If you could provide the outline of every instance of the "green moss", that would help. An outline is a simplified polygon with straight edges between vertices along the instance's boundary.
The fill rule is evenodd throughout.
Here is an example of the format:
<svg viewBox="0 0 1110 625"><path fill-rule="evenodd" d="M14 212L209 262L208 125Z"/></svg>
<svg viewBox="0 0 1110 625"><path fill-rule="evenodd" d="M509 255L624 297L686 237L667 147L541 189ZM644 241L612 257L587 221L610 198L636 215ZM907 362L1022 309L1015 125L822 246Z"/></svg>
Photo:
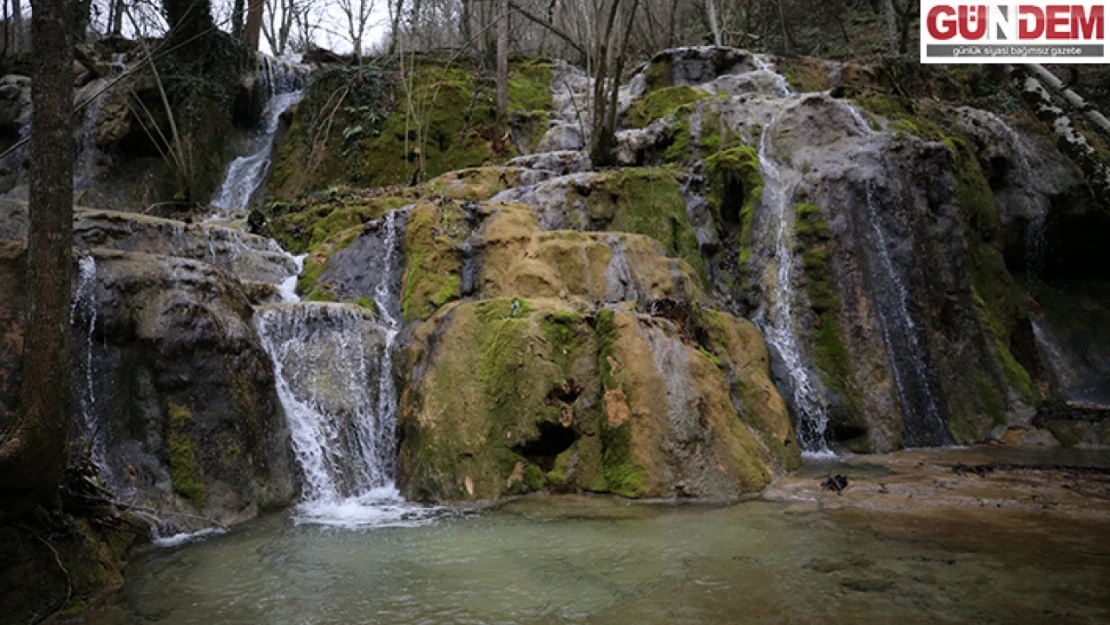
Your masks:
<svg viewBox="0 0 1110 625"><path fill-rule="evenodd" d="M942 141L947 136L941 128L936 124L924 118L915 118L913 119L897 119L890 122L889 127L897 131L911 134L920 138L932 141Z"/></svg>
<svg viewBox="0 0 1110 625"><path fill-rule="evenodd" d="M967 269L971 284L972 294L982 323L990 336L991 346L1000 375L1005 383L1019 391L1029 402L1037 402L1039 395L1028 373L1014 357L1010 349L1012 331L1018 321L1026 316L1021 291L1006 267L1000 244L1002 230L1000 214L992 191L969 145L961 139L949 138L944 143L955 154L958 179L958 204L965 226L965 239L967 243Z"/></svg>
<svg viewBox="0 0 1110 625"><path fill-rule="evenodd" d="M880 93L868 91L856 98L856 103L864 109L863 115L873 130L878 131L883 128L873 115L877 115L889 120L888 129L895 131L895 138L901 138L910 135L930 141L943 141L949 136L936 121L944 121L944 112L926 100L918 100L914 109L905 101Z"/></svg>
<svg viewBox="0 0 1110 625"><path fill-rule="evenodd" d="M170 469L173 488L197 509L203 509L205 500L205 492L203 476L190 439L186 431L193 418L191 412L184 406L171 404L169 408L169 430L167 440L168 462Z"/></svg>
<svg viewBox="0 0 1110 625"><path fill-rule="evenodd" d="M510 59L510 73L508 86L509 104L509 111L545 111L553 108L551 85L552 76L551 65L548 59L518 56Z"/></svg>
<svg viewBox="0 0 1110 625"><path fill-rule="evenodd" d="M612 429L603 423L601 433L603 448L603 472L607 490L618 495L631 498L642 497L646 492L644 469L633 458L630 425L627 423Z"/></svg>
<svg viewBox="0 0 1110 625"><path fill-rule="evenodd" d="M583 338L579 331L579 327L583 322L582 317L573 311L558 311L548 314L541 322L541 328L551 348L552 359L559 361L568 361L576 355L582 346Z"/></svg>
<svg viewBox="0 0 1110 625"><path fill-rule="evenodd" d="M718 368L724 371L729 371L730 367L725 361L709 350L702 346L698 347L700 353L707 358Z"/></svg>
<svg viewBox="0 0 1110 625"><path fill-rule="evenodd" d="M833 86L830 80L828 69L822 61L808 57L777 58L777 69L786 79L789 85L796 91L802 93L825 91Z"/></svg>
<svg viewBox="0 0 1110 625"><path fill-rule="evenodd" d="M534 492L543 490L546 485L546 476L540 467L534 464L529 464L525 467L522 481L525 489L529 492Z"/></svg>
<svg viewBox="0 0 1110 625"><path fill-rule="evenodd" d="M345 184L368 188L417 182L451 171L505 160L517 154L497 118L495 93L478 71L427 56L406 69L405 86L375 69L327 70L316 74L295 112L293 123L275 147L274 165L269 190L274 197L289 199L304 191ZM509 100L510 111L543 111L551 108L551 66L547 60L518 57L510 63ZM406 115L405 102L412 102L417 109L415 117ZM372 102L355 98L351 93L373 95Z"/></svg>
<svg viewBox="0 0 1110 625"><path fill-rule="evenodd" d="M625 115L624 124L631 128L641 128L676 111L680 107L701 100L708 99L711 95L700 89L684 85L663 88L648 93L633 103Z"/></svg>
<svg viewBox="0 0 1110 625"><path fill-rule="evenodd" d="M670 85L673 68L670 58L664 53L660 53L651 60L645 74L645 93L649 93L661 89L668 87Z"/></svg>
<svg viewBox="0 0 1110 625"><path fill-rule="evenodd" d="M864 109L872 113L883 117L890 118L898 117L908 115L908 111L905 105L897 98L876 92L866 92L855 97L855 102Z"/></svg>
<svg viewBox="0 0 1110 625"><path fill-rule="evenodd" d="M595 328L599 343L599 371L602 388L607 389L613 387L612 374L612 366L610 360L614 344L619 336L615 325L613 309L603 308L597 314Z"/></svg>
<svg viewBox="0 0 1110 625"><path fill-rule="evenodd" d="M380 312L376 302L365 295L359 298L356 303L360 306L371 311L375 318L380 317Z"/></svg>
<svg viewBox="0 0 1110 625"><path fill-rule="evenodd" d="M798 204L795 209L795 234L803 252L803 265L806 284L806 292L817 321L813 336L814 342L814 362L825 385L841 397L843 410L854 417L861 414L862 402L855 384L854 367L842 333L839 317L841 302L832 283L831 264L828 251L830 242L828 226L819 207L811 204Z"/></svg>
<svg viewBox="0 0 1110 625"><path fill-rule="evenodd" d="M669 131L669 144L664 152L664 163L671 163L682 161L692 156L689 112L684 106L676 111L676 123Z"/></svg>
<svg viewBox="0 0 1110 625"><path fill-rule="evenodd" d="M338 233L362 226L369 221L381 218L386 212L402 207L412 201L401 195L390 195L366 199L358 197L355 193L334 189L329 191L308 196L291 204L272 204L268 209L271 215L270 225L274 235L285 248L294 253L304 253L316 248Z"/></svg>
<svg viewBox="0 0 1110 625"><path fill-rule="evenodd" d="M442 305L458 297L460 282L461 262L457 244L470 233L463 212L445 201L441 206L430 204L419 205L410 213L405 236L406 271L403 282L401 308L405 321L428 318Z"/></svg>
<svg viewBox="0 0 1110 625"><path fill-rule="evenodd" d="M735 135L722 124L720 114L709 107L705 107L702 113L700 133L700 141L703 154L710 155L727 148L730 141Z"/></svg>
<svg viewBox="0 0 1110 625"><path fill-rule="evenodd" d="M735 222L740 226L737 238L739 246L739 272L746 277L746 267L751 255L751 225L754 212L761 199L763 182L757 151L748 145L720 151L705 160L710 187L709 201L711 209L715 212L718 223Z"/></svg>
<svg viewBox="0 0 1110 625"><path fill-rule="evenodd" d="M358 226L335 234L312 250L312 256L305 263L297 283L297 292L311 301L335 301L335 295L327 289L325 285L317 284L320 277L326 269L331 257L336 253L351 246L362 232L362 227Z"/></svg>
<svg viewBox="0 0 1110 625"><path fill-rule="evenodd" d="M482 301L475 303L475 315L481 320L486 323L508 319L526 319L531 316L532 308L531 304L527 299L518 297L510 298L496 298Z"/></svg>
<svg viewBox="0 0 1110 625"><path fill-rule="evenodd" d="M657 168L630 168L599 174L588 189L572 188L568 190L568 205L572 205L580 199L585 202L593 219L607 222L607 230L645 235L662 243L669 255L684 260L703 283L705 279L705 266L699 250L696 236L688 218L677 180L672 172Z"/></svg>

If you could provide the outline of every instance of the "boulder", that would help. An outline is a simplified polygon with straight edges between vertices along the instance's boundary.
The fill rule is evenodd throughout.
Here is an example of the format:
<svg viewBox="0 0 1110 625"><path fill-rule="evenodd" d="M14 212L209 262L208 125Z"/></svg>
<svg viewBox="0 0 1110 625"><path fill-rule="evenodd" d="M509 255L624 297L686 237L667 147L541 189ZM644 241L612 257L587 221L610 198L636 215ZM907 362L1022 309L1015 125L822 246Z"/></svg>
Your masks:
<svg viewBox="0 0 1110 625"><path fill-rule="evenodd" d="M630 497L687 497L730 499L762 489L773 478L801 463L785 406L768 378L766 351L754 326L725 314L708 312L696 330L663 318L640 315L616 308L575 308L555 299L500 298L448 304L427 322L411 327L402 367L406 371L401 402L400 487L407 496L422 500L474 500L542 490L612 493ZM691 337L701 333L704 344Z"/></svg>
<svg viewBox="0 0 1110 625"><path fill-rule="evenodd" d="M295 491L287 431L274 389L272 366L251 323L253 311L238 283L219 269L198 261L148 254L95 248L81 257L74 285L73 323L74 411L72 436L75 450L88 449L113 495L147 517L158 532L166 534L246 520L262 511L290 504ZM0 264L5 292L0 313L7 329L0 350L0 402L12 409L18 396L23 305L22 242L4 241L5 257Z"/></svg>

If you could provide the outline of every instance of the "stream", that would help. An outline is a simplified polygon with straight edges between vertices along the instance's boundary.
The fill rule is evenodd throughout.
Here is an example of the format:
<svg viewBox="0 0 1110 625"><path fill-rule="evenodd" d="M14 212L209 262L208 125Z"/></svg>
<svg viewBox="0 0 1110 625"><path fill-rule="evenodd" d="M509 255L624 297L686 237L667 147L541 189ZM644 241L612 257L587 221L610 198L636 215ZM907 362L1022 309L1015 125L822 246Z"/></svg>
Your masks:
<svg viewBox="0 0 1110 625"><path fill-rule="evenodd" d="M434 507L405 502L394 489L397 407L390 353L401 326L399 301L406 209L387 213L374 228L380 238L371 261L375 282L373 306L299 301L293 288L304 258L291 259L297 273L272 280L282 301L255 308L255 326L271 359L300 474L302 498L297 508L255 519L223 533L208 531L161 541L131 558L119 600L89 616L92 623L187 625L282 623L345 624L552 623L661 624L790 623L898 624L1110 622L1110 538L1105 530L1107 510L1053 514L1024 506L997 509L984 503L922 504L881 506L838 506L840 493L762 499L724 505L645 503L600 496L530 496L489 508ZM775 271L784 294L765 312L764 331L791 374L801 440L812 462L793 482L813 485L835 469L882 480L886 468L853 466L850 458L830 459L823 414L794 334L790 289L794 257L792 230L793 175L774 161L761 140L759 158L767 184L763 201L776 212ZM239 219L264 178L280 114L300 98L301 79L269 63L265 68L272 98L249 152L229 166L228 180L214 202L218 220ZM642 299L619 236L610 234L612 289L606 298ZM660 370L684 367L681 345L661 334L649 338ZM917 347L905 301L910 297L886 256L889 279L899 287L898 329ZM680 434L695 399L676 387L670 390L672 427ZM923 372L910 369L905 375L917 384L928 420L939 417ZM876 217L877 249L887 252ZM81 401L93 405L91 388Z"/></svg>
<svg viewBox="0 0 1110 625"><path fill-rule="evenodd" d="M896 614L900 623L1104 623L1110 615L1108 542L1104 519L1071 519L1010 510L945 509L893 512L853 509L821 511L800 504L757 501L726 507L648 505L598 497L527 498L488 512L441 510L432 518L413 518L403 526L352 531L292 522L289 513L259 518L232 531L182 548L152 550L132 561L121 601L108 623L318 623L579 623L638 624L805 623L886 624Z"/></svg>

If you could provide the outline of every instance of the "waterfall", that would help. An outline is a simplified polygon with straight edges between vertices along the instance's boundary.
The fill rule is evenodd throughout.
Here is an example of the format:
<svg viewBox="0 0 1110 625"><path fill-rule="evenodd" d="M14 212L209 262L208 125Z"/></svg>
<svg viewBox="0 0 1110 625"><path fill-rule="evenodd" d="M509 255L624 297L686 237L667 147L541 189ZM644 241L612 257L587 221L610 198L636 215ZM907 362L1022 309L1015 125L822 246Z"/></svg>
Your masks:
<svg viewBox="0 0 1110 625"><path fill-rule="evenodd" d="M379 433L389 424L384 422L391 416L378 414L378 379L390 375L381 369L387 330L375 321L369 311L354 305L326 303L269 304L258 311L257 326L264 348L273 360L276 387L290 428L294 450L305 480L303 494L307 501L338 501L390 483L393 469L380 462Z"/></svg>
<svg viewBox="0 0 1110 625"><path fill-rule="evenodd" d="M104 437L100 435L96 407L94 353L94 339L97 320L97 304L95 292L97 275L96 261L90 254L79 258L73 299L71 305L70 326L74 328L85 327L83 357L79 359L77 365L83 375L77 390L77 406L80 411L81 419L80 425L84 433L90 439L91 459L105 478L109 470L104 445Z"/></svg>
<svg viewBox="0 0 1110 625"><path fill-rule="evenodd" d="M763 73L772 77L775 90L773 95L780 98L785 98L791 94L789 83L783 75L778 73L758 55L753 55L752 60L756 68L756 72Z"/></svg>
<svg viewBox="0 0 1110 625"><path fill-rule="evenodd" d="M92 179L97 174L99 152L96 146L96 133L104 98L102 93L108 81L104 79L100 79L92 83L85 89L92 94L86 99L87 104L85 108L80 132L78 138L76 159L74 165L74 191L81 191L88 188Z"/></svg>
<svg viewBox="0 0 1110 625"><path fill-rule="evenodd" d="M920 337L921 331L914 322L909 309L910 293L894 264L881 223L872 185L868 183L866 191L866 201L870 226L863 234L871 266L870 273L874 281L873 293L884 341L886 345L902 409L907 446L932 446L953 443L945 422L926 358L929 354Z"/></svg>
<svg viewBox="0 0 1110 625"><path fill-rule="evenodd" d="M294 453L304 479L303 497L297 521L348 526L406 524L426 519L431 509L406 506L394 487L398 398L392 373L392 349L401 325L400 302L402 247L407 210L387 212L382 221L383 240L377 250L372 295L375 311L357 305L313 302L272 304L258 309L256 324L263 346L272 359L277 390L290 430Z"/></svg>
<svg viewBox="0 0 1110 625"><path fill-rule="evenodd" d="M1024 252L1025 271L1029 278L1039 277L1044 274L1046 260L1048 251L1047 232L1048 210L1034 214L1030 217L1026 226Z"/></svg>
<svg viewBox="0 0 1110 625"><path fill-rule="evenodd" d="M766 302L754 319L762 330L767 341L778 355L790 378L799 445L803 452L812 455L831 455L826 436L828 418L803 359L795 333L792 306L794 255L794 208L792 204L793 191L800 180L790 172L779 168L769 154L768 145L770 131L776 120L772 120L763 130L758 153L761 171L764 180L763 203L775 228L773 233L774 251L773 259L776 270L774 296L766 298Z"/></svg>
<svg viewBox="0 0 1110 625"><path fill-rule="evenodd" d="M227 219L242 215L246 210L255 191L261 186L270 166L273 143L279 127L280 115L303 97L301 70L295 66L273 60L268 57L262 57L258 80L266 90L269 97L263 112L260 126L246 154L235 159L229 164L225 181L211 203L213 207L220 209L217 218Z"/></svg>

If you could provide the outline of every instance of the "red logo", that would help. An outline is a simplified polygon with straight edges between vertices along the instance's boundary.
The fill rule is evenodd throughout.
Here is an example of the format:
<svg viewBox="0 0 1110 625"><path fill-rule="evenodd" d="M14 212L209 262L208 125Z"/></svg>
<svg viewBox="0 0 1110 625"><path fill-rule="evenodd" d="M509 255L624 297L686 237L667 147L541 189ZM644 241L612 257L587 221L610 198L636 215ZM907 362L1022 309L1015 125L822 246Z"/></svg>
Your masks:
<svg viewBox="0 0 1110 625"><path fill-rule="evenodd" d="M926 14L925 26L930 37L938 41L946 41L957 37L966 41L994 40L1009 41L1054 40L1100 40L1105 38L1105 16L1104 7L1100 5L989 5L939 4L931 7ZM992 37L988 27L993 20L999 31Z"/></svg>

